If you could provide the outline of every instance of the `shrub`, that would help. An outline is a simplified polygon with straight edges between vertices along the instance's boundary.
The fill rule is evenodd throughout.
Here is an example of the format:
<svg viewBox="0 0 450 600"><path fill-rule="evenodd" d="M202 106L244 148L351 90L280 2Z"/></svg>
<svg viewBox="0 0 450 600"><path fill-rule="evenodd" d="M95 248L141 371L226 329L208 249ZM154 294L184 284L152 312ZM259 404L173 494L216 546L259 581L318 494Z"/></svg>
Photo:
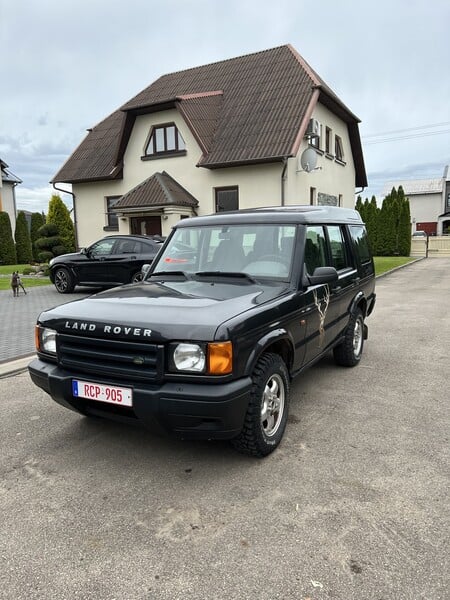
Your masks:
<svg viewBox="0 0 450 600"><path fill-rule="evenodd" d="M23 275L28 275L37 273L36 272L36 270L32 267L25 267L22 272Z"/></svg>
<svg viewBox="0 0 450 600"><path fill-rule="evenodd" d="M45 250L42 251L38 253L38 258L40 262L47 262L53 258L54 256L52 252Z"/></svg>

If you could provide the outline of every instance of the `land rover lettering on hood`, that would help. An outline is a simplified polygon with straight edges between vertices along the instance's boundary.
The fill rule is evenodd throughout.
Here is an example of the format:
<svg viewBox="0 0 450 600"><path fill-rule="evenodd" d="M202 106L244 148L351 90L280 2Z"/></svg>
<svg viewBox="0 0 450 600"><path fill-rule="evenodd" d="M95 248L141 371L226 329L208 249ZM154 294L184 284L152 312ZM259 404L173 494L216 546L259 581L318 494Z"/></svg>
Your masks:
<svg viewBox="0 0 450 600"><path fill-rule="evenodd" d="M269 455L281 442L288 420L290 381L331 351L337 363L350 368L360 363L368 330L366 320L375 306L374 270L365 228L357 211L333 207L293 206L240 211L182 220L177 224L152 265L143 265L143 281L115 288L45 311L39 316L36 328L37 358L28 366L32 380L62 406L83 414L145 424L148 428L186 438L230 440L238 451L258 457Z"/></svg>

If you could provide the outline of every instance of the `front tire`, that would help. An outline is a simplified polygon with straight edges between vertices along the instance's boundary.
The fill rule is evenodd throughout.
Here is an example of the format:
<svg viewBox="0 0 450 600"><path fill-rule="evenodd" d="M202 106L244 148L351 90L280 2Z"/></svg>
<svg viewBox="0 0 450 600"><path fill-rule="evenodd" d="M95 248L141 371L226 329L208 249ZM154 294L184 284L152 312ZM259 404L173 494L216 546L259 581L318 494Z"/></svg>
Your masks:
<svg viewBox="0 0 450 600"><path fill-rule="evenodd" d="M54 275L54 284L57 291L62 294L69 293L73 291L75 286L74 279L70 272L65 268L56 268Z"/></svg>
<svg viewBox="0 0 450 600"><path fill-rule="evenodd" d="M345 331L343 342L334 348L333 352L335 363L342 366L351 367L355 366L360 362L363 350L364 342L364 317L361 310L357 309L351 316L349 323Z"/></svg>
<svg viewBox="0 0 450 600"><path fill-rule="evenodd" d="M138 271L134 273L131 278L131 283L137 283L143 280L143 276L142 271Z"/></svg>
<svg viewBox="0 0 450 600"><path fill-rule="evenodd" d="M235 438L231 442L238 451L245 454L258 457L266 456L275 450L281 441L284 433L288 417L289 395L289 376L285 363L278 354L266 353L259 359L252 376L253 383L248 407L241 433Z"/></svg>

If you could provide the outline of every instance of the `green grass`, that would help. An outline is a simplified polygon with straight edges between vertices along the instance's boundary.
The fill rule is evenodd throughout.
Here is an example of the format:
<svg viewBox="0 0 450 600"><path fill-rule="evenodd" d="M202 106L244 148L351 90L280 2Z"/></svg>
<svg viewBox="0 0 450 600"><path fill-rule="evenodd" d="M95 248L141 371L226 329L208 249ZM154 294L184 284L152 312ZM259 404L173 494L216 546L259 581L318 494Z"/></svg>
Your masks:
<svg viewBox="0 0 450 600"><path fill-rule="evenodd" d="M408 263L412 261L417 260L413 257L374 257L375 269L376 275L380 275L397 267Z"/></svg>
<svg viewBox="0 0 450 600"><path fill-rule="evenodd" d="M25 288L47 285L51 283L49 277L44 277L26 276L22 275L23 269L30 266L29 264L23 264L21 265L0 265L0 290L4 290L11 289L11 275L13 271L19 271L22 282Z"/></svg>

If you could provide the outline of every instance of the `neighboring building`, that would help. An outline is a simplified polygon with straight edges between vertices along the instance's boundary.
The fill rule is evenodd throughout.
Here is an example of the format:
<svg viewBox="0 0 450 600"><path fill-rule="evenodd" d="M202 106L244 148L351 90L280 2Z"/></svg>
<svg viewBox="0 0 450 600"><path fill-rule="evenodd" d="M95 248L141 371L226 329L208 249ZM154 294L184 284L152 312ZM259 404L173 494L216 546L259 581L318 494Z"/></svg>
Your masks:
<svg viewBox="0 0 450 600"><path fill-rule="evenodd" d="M12 231L13 235L14 235L17 211L16 206L15 187L22 182L19 178L14 175L8 168L8 166L4 161L0 159L0 169L1 173L0 180L0 211L4 211L8 213L10 218Z"/></svg>
<svg viewBox="0 0 450 600"><path fill-rule="evenodd" d="M450 166L446 166L444 170L443 177L423 180L410 180L391 182L385 185L383 192L383 197L389 194L393 187L397 189L401 186L409 200L412 225L412 233L419 231L424 231L429 235L441 235L444 233L450 233Z"/></svg>
<svg viewBox="0 0 450 600"><path fill-rule="evenodd" d="M327 204L354 207L355 187L365 188L367 182L357 119L290 44L280 47L163 76L93 128L55 176L52 183L72 183L75 220L79 246L85 246L108 232L159 234L167 235L178 220L192 215L259 206L298 204Z"/></svg>

